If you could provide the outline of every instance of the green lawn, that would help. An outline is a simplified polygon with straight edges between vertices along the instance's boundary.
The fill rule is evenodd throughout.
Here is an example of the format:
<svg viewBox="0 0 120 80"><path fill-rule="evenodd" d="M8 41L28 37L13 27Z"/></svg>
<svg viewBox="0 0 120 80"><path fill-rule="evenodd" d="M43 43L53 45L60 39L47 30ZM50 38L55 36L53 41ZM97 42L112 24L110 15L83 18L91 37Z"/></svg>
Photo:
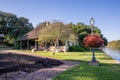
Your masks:
<svg viewBox="0 0 120 80"><path fill-rule="evenodd" d="M79 65L66 71L59 75L53 78L53 80L119 80L120 78L120 65L116 63L117 62L105 54L101 52L97 52L95 53L96 55L97 60L99 60L100 64L100 66L92 66L88 65L89 61L91 60L92 54L91 52L74 52L60 53L56 53L56 55L52 55L52 53L50 52L44 52L37 51L37 52L33 54L35 54L43 56L47 56L53 58L61 59L66 60L70 60L79 61L80 63Z"/></svg>
<svg viewBox="0 0 120 80"><path fill-rule="evenodd" d="M13 48L5 45L4 45L0 45L0 50L11 50Z"/></svg>

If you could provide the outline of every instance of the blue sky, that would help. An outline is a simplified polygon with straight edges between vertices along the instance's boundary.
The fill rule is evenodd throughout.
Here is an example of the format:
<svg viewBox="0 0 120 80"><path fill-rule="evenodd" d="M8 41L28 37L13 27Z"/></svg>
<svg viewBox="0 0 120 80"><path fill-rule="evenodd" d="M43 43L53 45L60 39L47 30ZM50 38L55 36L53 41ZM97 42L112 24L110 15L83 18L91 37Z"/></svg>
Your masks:
<svg viewBox="0 0 120 80"><path fill-rule="evenodd" d="M109 41L115 40L119 40L120 38L120 28L119 30L120 22L120 0L0 0L0 11L9 12L17 15L18 16L22 16L27 18L31 21L34 26L34 27L39 23L44 21L48 21L56 19L57 20L64 21L62 22L67 23L72 22L76 24L78 22L82 22L88 25L89 25L89 21L92 16L95 20L95 26L96 26L100 29L102 33L108 40Z"/></svg>

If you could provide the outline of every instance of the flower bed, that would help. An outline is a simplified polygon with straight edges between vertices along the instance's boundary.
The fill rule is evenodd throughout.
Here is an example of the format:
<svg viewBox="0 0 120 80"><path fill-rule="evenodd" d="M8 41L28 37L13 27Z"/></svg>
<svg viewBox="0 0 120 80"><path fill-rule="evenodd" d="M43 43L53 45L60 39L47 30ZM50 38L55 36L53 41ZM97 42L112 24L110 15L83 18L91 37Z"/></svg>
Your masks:
<svg viewBox="0 0 120 80"><path fill-rule="evenodd" d="M32 56L21 54L7 53L5 54L0 54L0 75L8 72L20 71L31 72L38 70L38 69L47 68L49 67L50 68L53 66L58 66L62 64L63 63L58 60L46 58Z"/></svg>

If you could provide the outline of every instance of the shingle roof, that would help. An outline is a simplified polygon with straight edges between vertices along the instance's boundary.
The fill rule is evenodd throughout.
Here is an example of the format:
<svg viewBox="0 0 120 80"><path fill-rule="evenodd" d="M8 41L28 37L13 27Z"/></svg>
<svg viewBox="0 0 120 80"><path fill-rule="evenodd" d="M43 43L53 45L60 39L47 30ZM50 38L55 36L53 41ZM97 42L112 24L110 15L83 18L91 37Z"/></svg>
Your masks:
<svg viewBox="0 0 120 80"><path fill-rule="evenodd" d="M33 39L37 39L38 37L39 30L43 27L36 27L36 28L26 34L21 37L18 41L28 40Z"/></svg>

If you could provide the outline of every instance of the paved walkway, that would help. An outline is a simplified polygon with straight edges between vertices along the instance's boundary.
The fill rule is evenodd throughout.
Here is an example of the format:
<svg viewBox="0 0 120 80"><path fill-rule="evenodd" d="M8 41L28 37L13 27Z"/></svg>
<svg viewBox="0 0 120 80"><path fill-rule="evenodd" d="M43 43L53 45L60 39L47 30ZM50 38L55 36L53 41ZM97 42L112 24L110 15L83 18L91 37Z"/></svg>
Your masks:
<svg viewBox="0 0 120 80"><path fill-rule="evenodd" d="M50 80L55 76L61 73L62 72L67 70L81 63L74 61L61 61L65 64L59 65L61 66L56 66L52 68L47 68L41 69L31 73L21 72L23 71L17 72L12 72L7 74L8 79L5 79L5 74L0 76L0 80Z"/></svg>

